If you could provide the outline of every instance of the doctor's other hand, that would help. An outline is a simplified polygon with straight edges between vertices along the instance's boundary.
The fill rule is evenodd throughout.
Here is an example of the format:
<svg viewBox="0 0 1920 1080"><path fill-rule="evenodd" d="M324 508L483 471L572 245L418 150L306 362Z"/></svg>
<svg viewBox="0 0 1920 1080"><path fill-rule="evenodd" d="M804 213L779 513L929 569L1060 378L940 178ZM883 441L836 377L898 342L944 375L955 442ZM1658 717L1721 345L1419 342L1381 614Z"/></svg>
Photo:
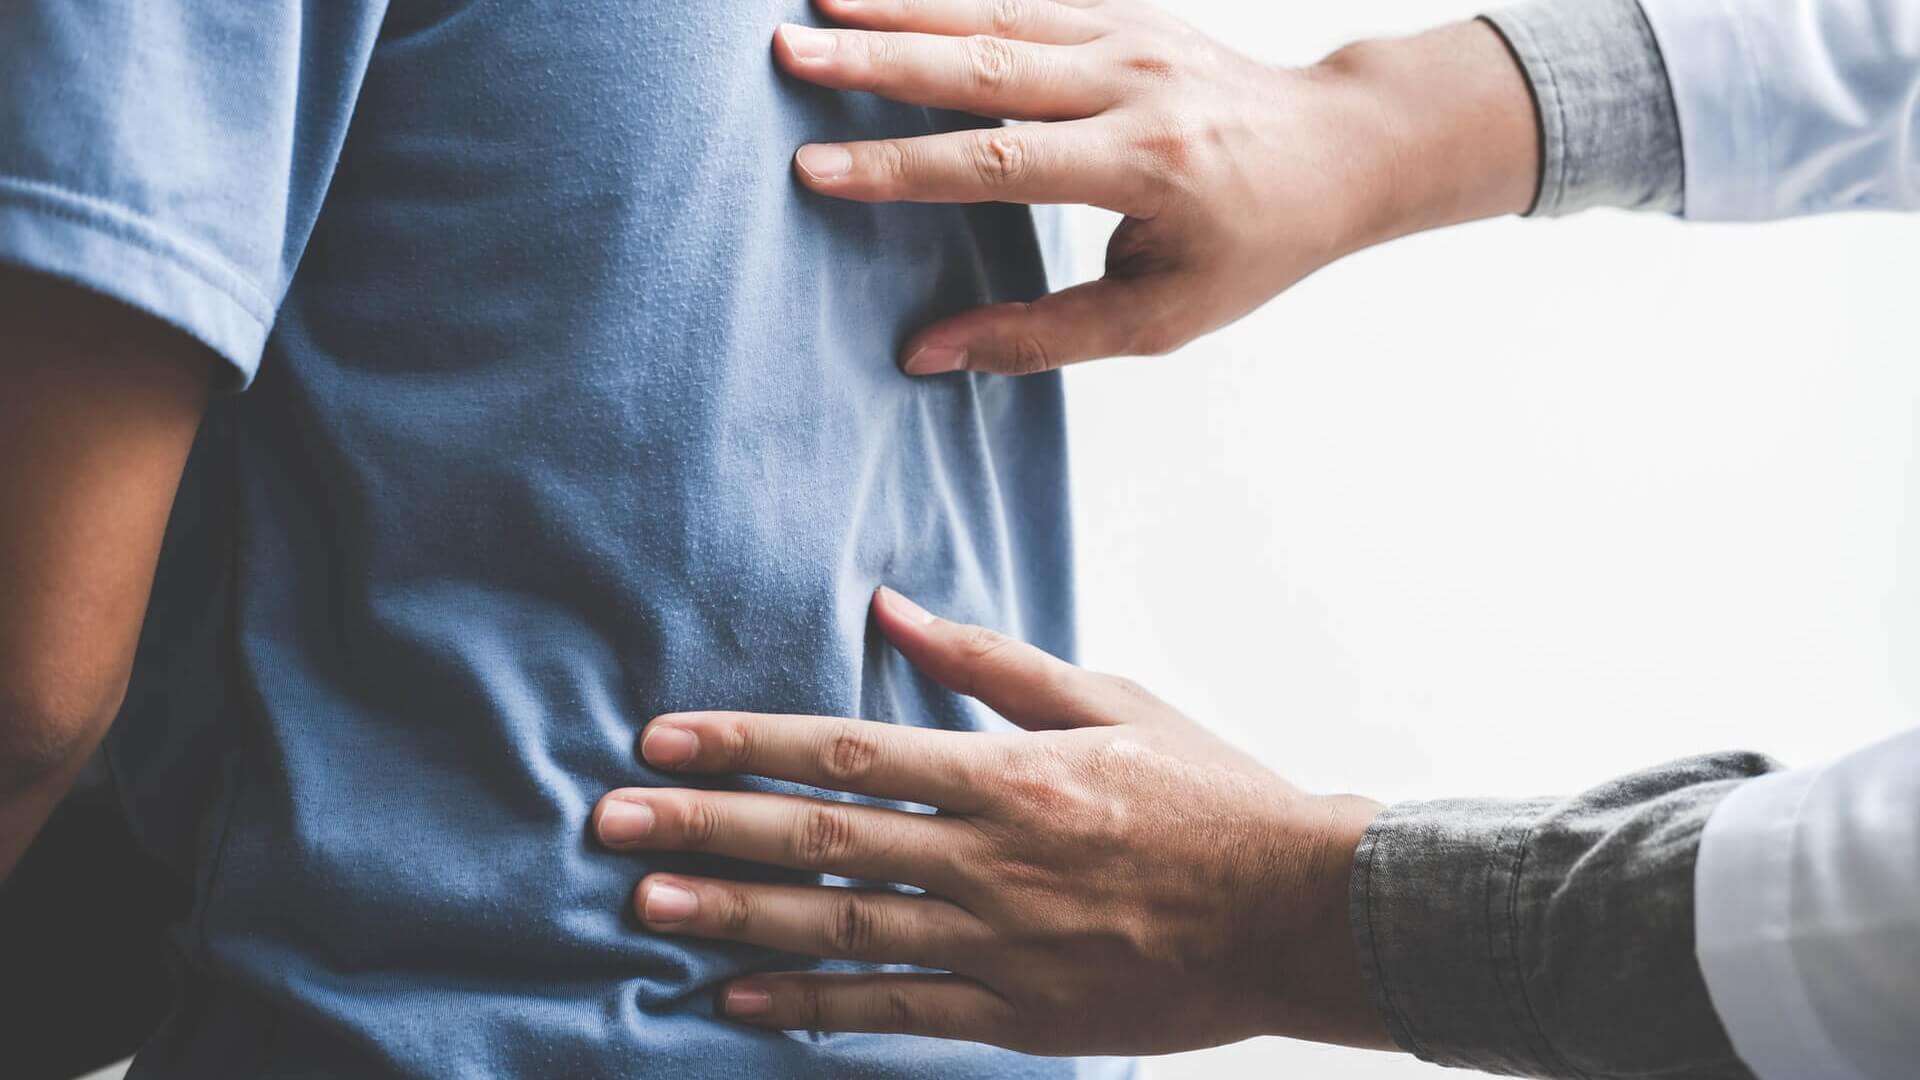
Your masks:
<svg viewBox="0 0 1920 1080"><path fill-rule="evenodd" d="M644 730L640 752L653 767L691 774L746 773L939 808L936 815L796 795L684 789L630 789L607 794L593 816L599 839L616 850L696 851L863 881L899 882L925 891L750 883L663 873L647 876L635 891L634 908L650 931L741 942L790 953L933 969L914 973L773 973L740 978L723 989L719 1008L731 1020L769 1028L913 1034L991 1043L1039 1055L1167 1053L1273 1033L1380 1048L1391 1045L1364 987L1348 924L1348 881L1357 845L1379 806L1363 799L1306 795L1131 682L1085 671L989 630L947 622L882 589L872 608L881 631L923 672L946 687L978 698L1027 732L965 733L898 727L851 719L710 712L661 716Z"/></svg>
<svg viewBox="0 0 1920 1080"><path fill-rule="evenodd" d="M1140 0L814 0L834 29L785 25L775 33L774 56L792 76L839 90L868 91L908 103L1033 123L903 139L803 146L794 161L804 184L822 195L867 201L1067 203L1096 205L1124 215L1108 246L1105 277L1034 301L977 308L922 330L902 350L905 371L918 376L965 370L1021 375L1111 355L1159 355L1240 318L1326 264L1359 249L1413 232L1528 209L1535 195L1540 153L1534 106L1520 69L1496 31L1484 23L1462 23L1412 38L1352 45L1307 68L1282 68L1250 60Z"/></svg>

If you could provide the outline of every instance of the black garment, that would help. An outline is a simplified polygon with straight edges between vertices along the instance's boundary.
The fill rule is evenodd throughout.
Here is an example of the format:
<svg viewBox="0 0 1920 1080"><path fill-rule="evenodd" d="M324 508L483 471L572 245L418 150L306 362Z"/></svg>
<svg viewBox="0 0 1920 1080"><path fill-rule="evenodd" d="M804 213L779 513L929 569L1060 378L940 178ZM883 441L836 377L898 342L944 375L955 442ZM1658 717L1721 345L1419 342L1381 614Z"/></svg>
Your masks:
<svg viewBox="0 0 1920 1080"><path fill-rule="evenodd" d="M0 891L0 1074L12 1080L68 1080L134 1054L172 1006L175 994L163 929L187 914L190 890L137 847L109 784L83 785L64 801Z"/></svg>

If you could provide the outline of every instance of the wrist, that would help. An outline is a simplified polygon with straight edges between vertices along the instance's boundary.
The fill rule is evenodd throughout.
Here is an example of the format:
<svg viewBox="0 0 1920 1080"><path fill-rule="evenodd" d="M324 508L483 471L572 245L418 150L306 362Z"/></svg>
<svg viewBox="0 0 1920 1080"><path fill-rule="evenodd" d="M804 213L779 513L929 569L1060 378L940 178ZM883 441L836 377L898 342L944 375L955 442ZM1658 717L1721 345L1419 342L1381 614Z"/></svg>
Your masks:
<svg viewBox="0 0 1920 1080"><path fill-rule="evenodd" d="M1357 124L1354 189L1357 203L1352 228L1355 250L1418 232L1531 209L1537 192L1540 166L1538 120L1527 80L1497 31L1481 21L1450 25L1412 38L1366 41L1344 47L1310 69L1316 77L1337 88L1353 105L1348 121Z"/></svg>
<svg viewBox="0 0 1920 1080"><path fill-rule="evenodd" d="M1350 886L1356 855L1367 829L1385 807L1375 801L1353 796L1323 796L1306 799L1301 810L1310 817L1297 827L1313 839L1303 870L1304 881L1295 880L1299 904L1288 916L1294 924L1280 945L1286 955L1277 959L1276 968L1288 973L1268 1025L1268 1034L1374 1049L1391 1049L1395 1046L1374 1006L1357 955L1350 913Z"/></svg>

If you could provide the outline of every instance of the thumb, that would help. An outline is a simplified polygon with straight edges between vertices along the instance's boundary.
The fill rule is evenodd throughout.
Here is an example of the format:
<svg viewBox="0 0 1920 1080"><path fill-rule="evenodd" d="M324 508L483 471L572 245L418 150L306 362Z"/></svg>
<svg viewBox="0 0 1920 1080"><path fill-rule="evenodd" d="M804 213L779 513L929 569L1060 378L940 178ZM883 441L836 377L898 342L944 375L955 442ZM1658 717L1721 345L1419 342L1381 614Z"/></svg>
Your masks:
<svg viewBox="0 0 1920 1080"><path fill-rule="evenodd" d="M872 611L882 632L918 669L949 690L976 698L1012 722L1029 730L1111 725L1117 721L1104 718L1094 705L1096 690L1090 674L1035 647L987 628L951 622L934 616L891 589L881 587L874 596Z"/></svg>
<svg viewBox="0 0 1920 1080"><path fill-rule="evenodd" d="M1030 303L1007 303L973 309L930 327L914 338L903 351L905 373L921 376L967 370L1006 375L1028 375L1100 358L1160 352L1155 316L1161 307L1154 278L1108 277L1044 296Z"/></svg>

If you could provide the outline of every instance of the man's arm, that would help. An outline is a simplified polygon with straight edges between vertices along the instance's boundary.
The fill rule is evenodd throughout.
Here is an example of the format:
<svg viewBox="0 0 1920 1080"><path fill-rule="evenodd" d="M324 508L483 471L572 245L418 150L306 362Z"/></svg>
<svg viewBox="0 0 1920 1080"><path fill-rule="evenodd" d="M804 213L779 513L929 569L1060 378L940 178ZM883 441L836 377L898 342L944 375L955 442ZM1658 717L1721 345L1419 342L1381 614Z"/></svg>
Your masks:
<svg viewBox="0 0 1920 1080"><path fill-rule="evenodd" d="M0 270L0 779L0 880L11 870L111 723L126 687L171 504L206 401L213 360L203 346L152 318L76 287L16 270Z"/></svg>
<svg viewBox="0 0 1920 1080"><path fill-rule="evenodd" d="M1694 883L1702 833L1718 805L1743 782L1775 767L1755 754L1729 754L1677 762L1609 782L1573 797L1530 800L1455 800L1397 805L1375 819L1358 848L1349 894L1357 951L1377 1008L1401 1048L1442 1065L1529 1076L1743 1078L1751 1075L1730 1045L1696 958Z"/></svg>
<svg viewBox="0 0 1920 1080"><path fill-rule="evenodd" d="M763 1027L932 1034L1049 1053L1157 1053L1265 1034L1404 1050L1447 1064L1532 1076L1744 1079L1750 1075L1724 1034L1694 955L1694 865L1713 807L1772 764L1747 753L1694 759L1613 781L1572 798L1379 805L1301 793L1124 680L1086 673L989 632L933 619L884 591L873 607L877 627L935 682L974 694L1033 735L956 734L837 719L709 713L657 717L639 748L652 767L687 773L741 772L941 807L938 817L759 793L648 788L610 793L594 816L599 837L615 849L692 850L857 879L906 882L925 895L745 883L677 874L652 874L636 890L635 911L652 931L742 941L794 953L947 969L953 976L758 974L736 981L721 997L722 1014Z"/></svg>

